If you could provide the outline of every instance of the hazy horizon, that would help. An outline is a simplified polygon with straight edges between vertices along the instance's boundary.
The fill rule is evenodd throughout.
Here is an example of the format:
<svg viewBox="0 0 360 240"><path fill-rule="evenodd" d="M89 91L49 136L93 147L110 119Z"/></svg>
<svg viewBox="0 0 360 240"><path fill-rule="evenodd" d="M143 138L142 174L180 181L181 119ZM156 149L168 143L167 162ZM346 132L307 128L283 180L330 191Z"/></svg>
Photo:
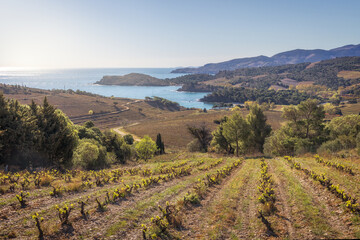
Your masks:
<svg viewBox="0 0 360 240"><path fill-rule="evenodd" d="M281 1L204 1L206 0L173 2L161 0L147 1L88 1L0 0L0 69L9 68L59 69L94 68L172 68L196 66L230 60L235 58L252 57L263 55L270 57L277 53L296 49L330 49L351 44L359 44L360 31L356 31L360 18L358 12L360 1L351 0L345 2L320 0L315 2L310 0L298 2Z"/></svg>

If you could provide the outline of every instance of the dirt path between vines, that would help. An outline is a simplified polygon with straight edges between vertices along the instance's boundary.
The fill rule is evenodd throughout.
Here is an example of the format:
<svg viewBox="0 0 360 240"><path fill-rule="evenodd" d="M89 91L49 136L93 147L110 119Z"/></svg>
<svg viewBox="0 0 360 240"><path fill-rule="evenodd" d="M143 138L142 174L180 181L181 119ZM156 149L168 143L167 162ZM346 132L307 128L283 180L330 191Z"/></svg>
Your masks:
<svg viewBox="0 0 360 240"><path fill-rule="evenodd" d="M269 173L271 174L273 181L274 179L275 188L276 202L275 204L277 211L275 214L276 217L278 222L281 222L281 224L277 223L278 226L286 226L286 229L280 229L285 232L278 233L281 237L291 239L295 239L295 232L293 224L298 220L296 219L295 219L291 213L298 211L292 208L295 208L295 206L290 206L287 201L288 197L285 191L285 183L282 181L280 181L274 170L273 166L271 165L271 161L267 161L269 169Z"/></svg>
<svg viewBox="0 0 360 240"><path fill-rule="evenodd" d="M140 239L142 238L142 233L140 229L135 227L131 227L124 232L119 233L115 239L127 239L131 240ZM179 196L183 195L191 189L197 182L195 179L194 182L188 185L178 192L167 196L160 201L159 202L159 203L162 207L168 200L170 203L174 203L175 196L179 200ZM144 220L155 216L155 214L160 214L156 205L151 208L148 208L137 220L138 223L143 223ZM224 162L217 166L213 169L218 169L225 165L227 165L227 161L222 161ZM206 172L201 172L196 176L206 174Z"/></svg>
<svg viewBox="0 0 360 240"><path fill-rule="evenodd" d="M220 185L216 185L208 189L208 192L206 196L201 202L199 206L194 206L184 211L184 216L186 216L186 219L183 219L184 230L180 232L182 239L207 239L206 230L213 228L209 224L209 214L213 215L207 211L209 211L212 204L217 202L223 197L219 193L224 189L228 188L231 183L232 178L238 174L242 169L245 163L244 161L239 167L232 172L230 176L226 177L221 183Z"/></svg>
<svg viewBox="0 0 360 240"><path fill-rule="evenodd" d="M332 194L328 190L317 183L312 181L308 176L296 169L292 169L293 174L298 178L301 185L305 190L306 192L310 193L313 198L313 206L323 206L321 213L323 217L333 229L335 232L324 233L325 237L330 238L354 238L354 232L352 228L350 218L352 217L350 213L344 212L344 211L341 205L342 201L338 199Z"/></svg>

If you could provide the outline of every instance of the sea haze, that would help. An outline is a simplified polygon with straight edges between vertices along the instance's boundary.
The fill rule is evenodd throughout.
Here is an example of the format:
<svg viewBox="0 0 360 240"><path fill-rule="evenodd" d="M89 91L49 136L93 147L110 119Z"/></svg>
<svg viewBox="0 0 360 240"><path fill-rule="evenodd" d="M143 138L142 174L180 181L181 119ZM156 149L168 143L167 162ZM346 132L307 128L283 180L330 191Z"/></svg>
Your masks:
<svg viewBox="0 0 360 240"><path fill-rule="evenodd" d="M130 68L80 69L30 69L0 68L0 82L2 83L15 85L16 84L34 88L47 89L65 89L80 90L98 94L109 97L111 96L128 98L143 99L147 96L157 96L165 98L169 100L177 102L182 106L187 107L206 108L210 109L213 105L197 101L208 93L177 92L178 86L153 87L143 86L106 86L93 84L105 75L123 75L131 73L143 73L160 79L173 78L185 74L179 74L171 73L172 68Z"/></svg>

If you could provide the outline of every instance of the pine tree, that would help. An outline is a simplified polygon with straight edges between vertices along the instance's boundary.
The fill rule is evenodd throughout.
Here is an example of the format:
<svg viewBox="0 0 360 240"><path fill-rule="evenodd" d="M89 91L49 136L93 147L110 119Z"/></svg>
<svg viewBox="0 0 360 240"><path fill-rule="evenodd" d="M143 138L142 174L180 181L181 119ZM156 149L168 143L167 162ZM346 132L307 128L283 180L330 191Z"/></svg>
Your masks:
<svg viewBox="0 0 360 240"><path fill-rule="evenodd" d="M0 93L0 164L2 164L8 154L9 148L7 138L8 140L8 129L10 121L9 116L8 106L6 101L2 93Z"/></svg>
<svg viewBox="0 0 360 240"><path fill-rule="evenodd" d="M265 140L266 137L268 137L271 131L271 126L265 122L268 120L261 109L258 104L255 104L250 107L250 112L247 116L247 121L249 125L251 133L249 139L249 144L259 151L263 153L263 147Z"/></svg>
<svg viewBox="0 0 360 240"><path fill-rule="evenodd" d="M223 134L227 141L228 142L234 146L236 152L236 156L239 156L240 148L246 146L250 131L249 126L245 119L238 113L236 113L229 117L228 120L224 123L223 128Z"/></svg>
<svg viewBox="0 0 360 240"><path fill-rule="evenodd" d="M67 163L71 159L73 151L77 140L75 131L73 129L71 121L59 110L56 110L53 106L49 104L45 96L43 104L38 117L39 121L39 129L41 133L40 142L40 150L46 154L50 164L61 165L59 164Z"/></svg>

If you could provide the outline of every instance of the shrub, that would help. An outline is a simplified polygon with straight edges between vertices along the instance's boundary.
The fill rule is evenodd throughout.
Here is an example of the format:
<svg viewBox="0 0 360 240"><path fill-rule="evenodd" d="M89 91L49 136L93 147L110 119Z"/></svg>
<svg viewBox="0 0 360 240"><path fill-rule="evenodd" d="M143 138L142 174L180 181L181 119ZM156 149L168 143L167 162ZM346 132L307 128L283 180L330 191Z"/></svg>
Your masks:
<svg viewBox="0 0 360 240"><path fill-rule="evenodd" d="M357 140L351 136L348 136L342 135L333 140L330 140L326 142L321 145L317 152L320 153L334 153L343 150L355 148L357 145Z"/></svg>
<svg viewBox="0 0 360 240"><path fill-rule="evenodd" d="M81 181L77 181L75 182L69 183L67 186L67 191L72 192L80 192L83 188L84 186Z"/></svg>
<svg viewBox="0 0 360 240"><path fill-rule="evenodd" d="M40 178L40 186L49 186L53 180L53 177L51 175L47 174L43 176Z"/></svg>
<svg viewBox="0 0 360 240"><path fill-rule="evenodd" d="M286 128L280 128L280 129L276 131L269 137L265 139L264 150L265 155L270 156L290 155L294 155L295 149L296 138L292 137L289 137L289 134L287 133L288 129Z"/></svg>
<svg viewBox="0 0 360 240"><path fill-rule="evenodd" d="M349 115L332 119L331 122L325 127L330 131L330 135L332 139L334 139L340 136L345 136L349 137L350 136L354 138L355 138L360 131L360 115L356 115L352 114L353 115Z"/></svg>
<svg viewBox="0 0 360 240"><path fill-rule="evenodd" d="M105 131L102 138L103 138L103 144L108 152L112 152L114 153L116 157L116 161L120 163L125 163L127 159L130 159L131 155L130 145L126 144L126 143L124 139L117 134L111 131Z"/></svg>
<svg viewBox="0 0 360 240"><path fill-rule="evenodd" d="M73 161L74 166L79 167L90 170L91 169L97 169L102 168L107 166L106 155L106 148L94 140L84 139L83 139L79 141L79 144L75 150L74 154Z"/></svg>
<svg viewBox="0 0 360 240"><path fill-rule="evenodd" d="M91 128L95 126L93 122L92 121L88 121L84 123L84 127L87 128Z"/></svg>
<svg viewBox="0 0 360 240"><path fill-rule="evenodd" d="M309 152L313 152L315 150L314 147L313 143L308 139L306 139L296 138L295 145L295 154L299 155L302 154Z"/></svg>
<svg viewBox="0 0 360 240"><path fill-rule="evenodd" d="M128 145L132 145L134 143L134 139L132 135L130 134L128 134L123 137L125 141Z"/></svg>
<svg viewBox="0 0 360 240"><path fill-rule="evenodd" d="M202 147L200 143L197 139L192 140L190 143L187 144L187 148L189 152L200 152L202 151Z"/></svg>
<svg viewBox="0 0 360 240"><path fill-rule="evenodd" d="M157 151L157 147L156 144L149 136L145 135L143 139L137 143L135 147L137 154L138 155L140 159L144 159L146 161L154 156L155 152Z"/></svg>

